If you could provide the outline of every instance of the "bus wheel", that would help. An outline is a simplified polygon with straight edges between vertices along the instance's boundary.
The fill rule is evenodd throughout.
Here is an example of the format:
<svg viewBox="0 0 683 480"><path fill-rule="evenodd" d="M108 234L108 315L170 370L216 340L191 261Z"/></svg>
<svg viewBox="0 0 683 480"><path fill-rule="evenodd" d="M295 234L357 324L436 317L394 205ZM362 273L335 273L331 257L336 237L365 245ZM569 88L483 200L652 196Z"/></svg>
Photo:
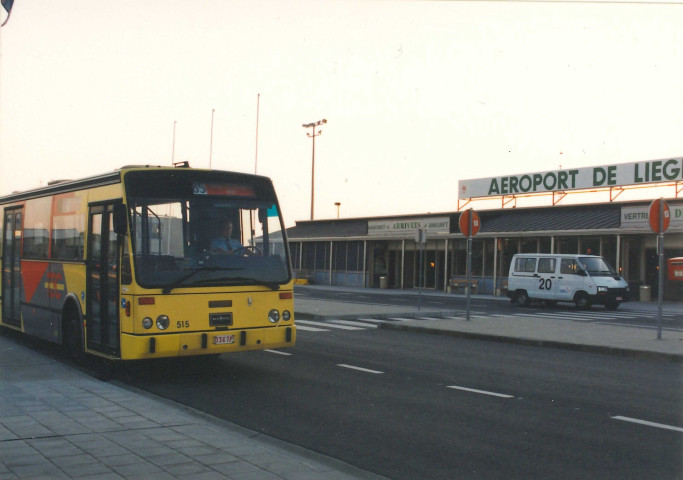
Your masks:
<svg viewBox="0 0 683 480"><path fill-rule="evenodd" d="M590 309L591 305L591 302L589 296L582 292L578 292L574 298L574 302L577 308L580 309L585 310Z"/></svg>
<svg viewBox="0 0 683 480"><path fill-rule="evenodd" d="M79 327L80 317L72 308L67 308L63 314L63 333L62 344L69 358L74 361L80 360L83 356L83 344L81 336L81 332Z"/></svg>
<svg viewBox="0 0 683 480"><path fill-rule="evenodd" d="M528 306L530 303L530 299L526 291L522 290L518 290L515 295L516 303L519 306Z"/></svg>

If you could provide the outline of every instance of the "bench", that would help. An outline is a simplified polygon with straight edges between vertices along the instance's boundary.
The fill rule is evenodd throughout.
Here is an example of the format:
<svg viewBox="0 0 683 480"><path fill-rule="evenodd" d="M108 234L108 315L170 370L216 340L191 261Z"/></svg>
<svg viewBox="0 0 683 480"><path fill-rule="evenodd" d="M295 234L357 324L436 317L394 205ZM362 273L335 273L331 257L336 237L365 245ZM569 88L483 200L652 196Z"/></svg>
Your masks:
<svg viewBox="0 0 683 480"><path fill-rule="evenodd" d="M452 292L457 293L467 293L467 287L468 283L466 279L460 278L451 278L449 281L449 286ZM471 293L476 294L478 282L478 280L472 280L471 278L470 283Z"/></svg>

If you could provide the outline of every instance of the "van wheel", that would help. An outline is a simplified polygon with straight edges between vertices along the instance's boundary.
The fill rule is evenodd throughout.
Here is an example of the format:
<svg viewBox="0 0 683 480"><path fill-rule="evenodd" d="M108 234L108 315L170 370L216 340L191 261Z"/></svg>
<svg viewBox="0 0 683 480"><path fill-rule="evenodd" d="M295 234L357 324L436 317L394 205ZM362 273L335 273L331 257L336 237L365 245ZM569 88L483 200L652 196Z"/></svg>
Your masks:
<svg viewBox="0 0 683 480"><path fill-rule="evenodd" d="M530 303L530 299L526 291L522 290L516 292L515 299L517 305L520 306L528 306Z"/></svg>
<svg viewBox="0 0 683 480"><path fill-rule="evenodd" d="M590 299L587 294L583 293L584 292L580 292L575 295L574 302L577 308L580 309L585 310L590 309L591 305L591 303Z"/></svg>

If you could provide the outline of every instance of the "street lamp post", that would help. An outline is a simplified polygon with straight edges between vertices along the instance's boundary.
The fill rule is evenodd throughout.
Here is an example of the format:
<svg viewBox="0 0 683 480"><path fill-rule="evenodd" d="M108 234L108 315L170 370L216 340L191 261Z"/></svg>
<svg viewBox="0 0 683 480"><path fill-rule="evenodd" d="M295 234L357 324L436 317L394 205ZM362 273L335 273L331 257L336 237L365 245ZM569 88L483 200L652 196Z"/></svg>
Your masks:
<svg viewBox="0 0 683 480"><path fill-rule="evenodd" d="M209 169L211 169L212 164L212 160L213 140L213 135L214 117L215 109L212 109L211 118L211 123L210 142L210 146L209 165Z"/></svg>
<svg viewBox="0 0 683 480"><path fill-rule="evenodd" d="M172 160L171 165L173 166L175 162L175 143L176 131L176 127L177 121L174 120L173 125L173 131L172 150Z"/></svg>
<svg viewBox="0 0 683 480"><path fill-rule="evenodd" d="M337 219L341 218L340 217L340 210L341 202L335 202L334 204L337 208Z"/></svg>
<svg viewBox="0 0 683 480"><path fill-rule="evenodd" d="M323 119L316 122L302 125L305 128L311 128L311 132L306 135L312 139L312 169L311 192L311 212L310 219L313 220L314 218L314 182L315 160L315 137L322 134L322 130L318 130L316 134L315 128L322 125L327 123L327 119Z"/></svg>

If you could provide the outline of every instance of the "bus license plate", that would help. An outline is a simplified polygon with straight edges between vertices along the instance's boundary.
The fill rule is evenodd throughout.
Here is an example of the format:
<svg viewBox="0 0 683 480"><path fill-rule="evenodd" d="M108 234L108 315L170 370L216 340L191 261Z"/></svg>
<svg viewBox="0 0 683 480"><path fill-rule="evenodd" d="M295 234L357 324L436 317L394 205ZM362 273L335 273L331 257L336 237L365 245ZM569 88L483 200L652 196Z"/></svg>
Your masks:
<svg viewBox="0 0 683 480"><path fill-rule="evenodd" d="M233 344L235 339L234 340L234 335L219 335L213 337L213 345Z"/></svg>

